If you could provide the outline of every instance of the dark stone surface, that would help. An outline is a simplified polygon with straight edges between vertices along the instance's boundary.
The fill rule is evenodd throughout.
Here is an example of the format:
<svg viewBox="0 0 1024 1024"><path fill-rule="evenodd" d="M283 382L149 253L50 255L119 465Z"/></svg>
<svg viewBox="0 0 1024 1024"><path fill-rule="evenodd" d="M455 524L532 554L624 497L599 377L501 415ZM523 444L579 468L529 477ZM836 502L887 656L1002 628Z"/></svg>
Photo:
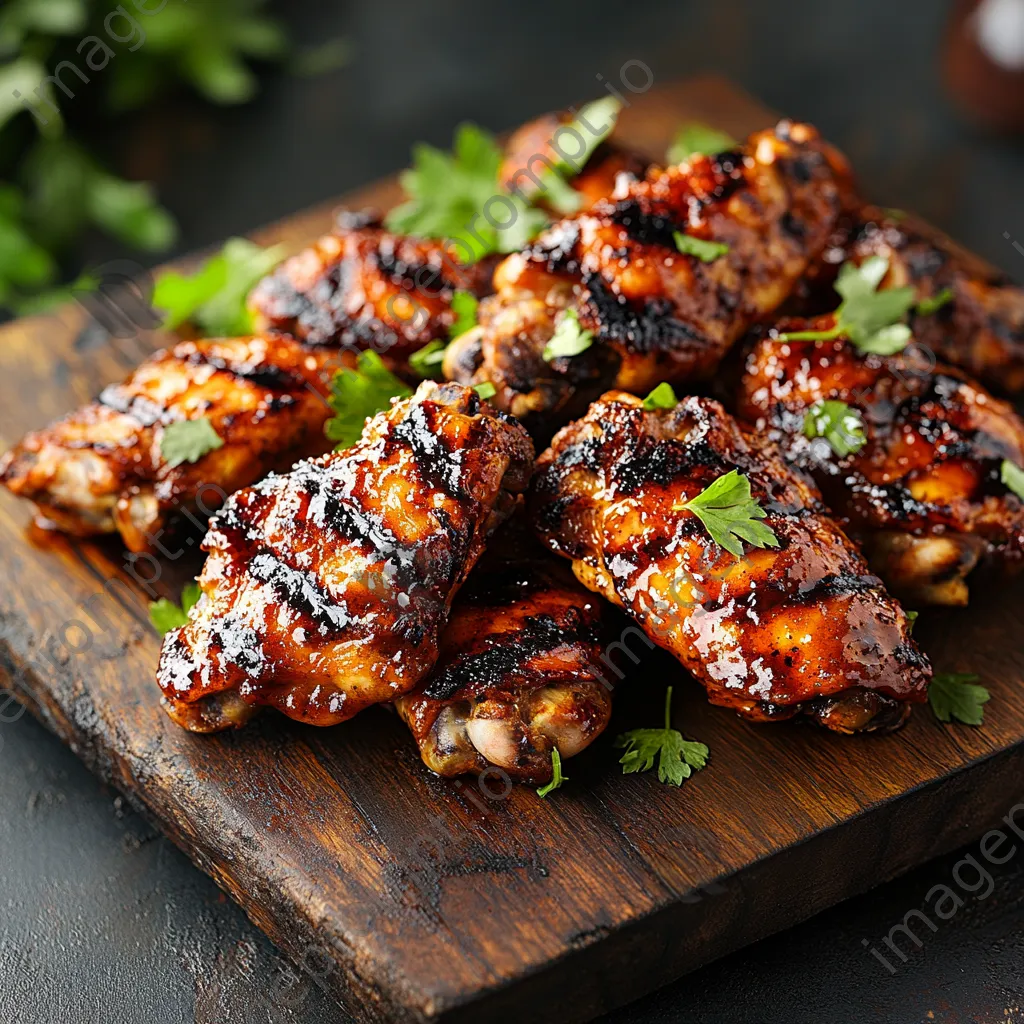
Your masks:
<svg viewBox="0 0 1024 1024"><path fill-rule="evenodd" d="M269 73L262 98L245 110L198 112L186 133L162 114L140 128L149 140L144 174L162 150L169 153L160 191L183 225L182 251L193 250L324 199L403 166L412 140L446 144L455 123L468 117L499 131L543 110L596 93L595 74L614 75L626 59L642 58L662 81L707 69L723 72L779 110L812 121L852 156L869 196L885 204L912 207L1020 279L1024 261L1003 234L1024 242L1024 145L978 134L952 113L940 87L937 55L947 5L928 0L807 0L568 4L527 0L513 6L456 0L428 5L404 2L333 5L290 0L286 12L300 38L311 44L344 32L356 48L350 67L314 80ZM344 1018L320 996L313 977L297 978L235 905L27 716L0 726L0 1022L15 1024L319 1024ZM709 1024L820 1024L1024 1021L1024 851L993 871L993 891L980 900L952 881L955 864L975 845L685 978L608 1019ZM924 945L892 974L861 945L876 944L939 883L952 886L966 901L951 919L920 930Z"/></svg>

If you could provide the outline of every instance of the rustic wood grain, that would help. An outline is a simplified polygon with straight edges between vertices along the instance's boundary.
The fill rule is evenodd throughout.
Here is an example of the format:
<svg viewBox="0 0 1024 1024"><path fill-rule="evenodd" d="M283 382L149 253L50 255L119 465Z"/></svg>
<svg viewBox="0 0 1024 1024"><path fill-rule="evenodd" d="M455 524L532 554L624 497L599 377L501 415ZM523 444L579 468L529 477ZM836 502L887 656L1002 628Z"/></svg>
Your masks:
<svg viewBox="0 0 1024 1024"><path fill-rule="evenodd" d="M472 782L439 780L424 770L398 719L379 708L331 730L317 730L267 716L239 734L200 738L180 731L160 712L153 676L159 644L146 619L146 594L116 543L42 539L28 529L29 509L6 495L0 496L0 672L14 691L92 767L144 809L286 952L362 1021L584 1020L625 1002L733 949L774 932L974 837L1018 796L1024 760L1024 645L1020 629L1024 584L976 586L972 609L928 612L918 624L919 637L939 669L977 671L994 695L981 729L942 726L922 709L897 736L846 738L796 725L753 727L705 703L701 690L664 654L651 655L621 684L609 734L567 767L571 782L545 802L524 787L501 799L484 798ZM15 323L0 331L0 446L89 398L163 340L158 332L127 342L98 339L83 310L73 308ZM719 79L705 78L645 94L622 118L622 132L631 143L659 155L678 121L699 117L740 136L772 121L769 112ZM623 729L658 722L665 684L676 685L675 725L712 748L712 764L676 790L650 776L621 776L610 739ZM327 227L332 204L258 231L254 237L299 248ZM180 557L163 562L149 591L174 595L199 566L189 537ZM397 196L393 182L361 191L351 202L387 205ZM155 568L140 562L137 578Z"/></svg>

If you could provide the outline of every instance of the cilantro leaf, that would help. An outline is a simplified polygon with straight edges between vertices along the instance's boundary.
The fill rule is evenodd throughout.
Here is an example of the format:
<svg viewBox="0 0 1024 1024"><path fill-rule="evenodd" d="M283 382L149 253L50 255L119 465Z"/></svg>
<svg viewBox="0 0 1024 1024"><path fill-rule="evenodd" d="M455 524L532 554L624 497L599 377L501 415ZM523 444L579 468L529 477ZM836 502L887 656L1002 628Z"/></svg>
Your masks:
<svg viewBox="0 0 1024 1024"><path fill-rule="evenodd" d="M486 381L473 386L473 388L482 400L486 400L492 398L497 392L496 387L490 382Z"/></svg>
<svg viewBox="0 0 1024 1024"><path fill-rule="evenodd" d="M426 378L430 377L443 362L447 344L439 339L434 339L408 357L409 367L421 376Z"/></svg>
<svg viewBox="0 0 1024 1024"><path fill-rule="evenodd" d="M198 583L192 582L183 587L180 606L166 598L161 598L149 604L149 616L152 623L159 633L163 635L175 628L185 625L188 620L188 613L201 597L201 591Z"/></svg>
<svg viewBox="0 0 1024 1024"><path fill-rule="evenodd" d="M1008 459L1004 459L1001 465L1001 481L1005 485L1015 494L1024 501L1024 470Z"/></svg>
<svg viewBox="0 0 1024 1024"><path fill-rule="evenodd" d="M336 415L325 423L325 436L337 442L336 451L351 447L361 436L367 419L388 408L393 397L408 398L413 392L397 377L389 371L378 354L372 350L359 353L356 369L343 368L338 370L332 379L329 403Z"/></svg>
<svg viewBox="0 0 1024 1024"><path fill-rule="evenodd" d="M457 318L449 330L450 339L454 339L477 326L478 299L470 292L459 290L452 295L451 308Z"/></svg>
<svg viewBox="0 0 1024 1024"><path fill-rule="evenodd" d="M907 610L906 615L908 622L908 633L912 633L915 625L920 613L914 610Z"/></svg>
<svg viewBox="0 0 1024 1024"><path fill-rule="evenodd" d="M709 748L703 743L684 740L682 734L671 727L670 711L673 687L669 686L666 691L665 714L665 727L660 729L635 729L620 735L614 742L615 748L626 748L620 762L624 774L646 771L653 767L656 756L658 760L658 780L679 786L695 770L705 767L709 754Z"/></svg>
<svg viewBox="0 0 1024 1024"><path fill-rule="evenodd" d="M542 355L544 360L550 362L559 357L571 357L579 354L591 347L594 341L594 335L590 330L582 329L576 311L570 308L565 310L559 319L554 332L544 349Z"/></svg>
<svg viewBox="0 0 1024 1024"><path fill-rule="evenodd" d="M760 522L767 514L752 497L749 479L734 469L716 480L695 497L682 504L673 506L673 510L688 510L699 518L714 541L725 550L737 557L743 555L742 540L757 548L779 547L778 538L768 526Z"/></svg>
<svg viewBox="0 0 1024 1024"><path fill-rule="evenodd" d="M730 248L728 244L701 239L679 231L674 231L673 236L677 249L682 254L695 256L704 263L712 262L729 252Z"/></svg>
<svg viewBox="0 0 1024 1024"><path fill-rule="evenodd" d="M384 221L389 230L428 238L449 239L459 247L461 262L469 264L492 252L511 252L523 247L548 221L545 213L528 207L520 196L507 193L497 185L502 153L492 134L473 124L465 122L456 129L453 153L447 153L424 143L413 148L413 167L403 172L399 179L409 199L388 213ZM496 228L484 215L486 211L494 221L506 226Z"/></svg>
<svg viewBox="0 0 1024 1024"><path fill-rule="evenodd" d="M571 164L560 160L559 167L571 176L580 173L596 150L613 133L622 104L616 97L609 95L590 102L579 109L574 119L568 126L584 138L585 147L581 153L573 155Z"/></svg>
<svg viewBox="0 0 1024 1024"><path fill-rule="evenodd" d="M979 677L975 674L965 673L943 673L935 675L928 689L929 703L936 717L943 722L949 722L954 719L969 725L977 726L982 724L984 713L983 705L989 701L991 696L987 689L981 686L975 685Z"/></svg>
<svg viewBox="0 0 1024 1024"><path fill-rule="evenodd" d="M542 199L561 216L569 216L578 212L583 204L583 196L578 192L557 172L549 169L544 171L539 177L541 184L530 196L531 201L535 203Z"/></svg>
<svg viewBox="0 0 1024 1024"><path fill-rule="evenodd" d="M227 241L220 252L208 260L191 276L168 270L157 279L152 298L152 305L166 314L164 326L171 330L189 320L208 336L238 336L252 332L252 319L246 307L246 299L253 286L280 262L284 255L283 246L263 248L243 238L232 238Z"/></svg>
<svg viewBox="0 0 1024 1024"><path fill-rule="evenodd" d="M223 447L224 443L207 417L201 417L196 419L176 421L166 425L163 429L160 440L161 455L169 468L174 468L186 462L194 463L208 453Z"/></svg>
<svg viewBox="0 0 1024 1024"><path fill-rule="evenodd" d="M953 301L954 297L954 291L950 288L946 287L933 296L925 298L919 301L915 308L916 315L927 316L933 314L946 305Z"/></svg>
<svg viewBox="0 0 1024 1024"><path fill-rule="evenodd" d="M666 382L662 382L653 389L643 400L643 408L648 411L653 411L659 409L669 409L674 408L678 401L673 388Z"/></svg>
<svg viewBox="0 0 1024 1024"><path fill-rule="evenodd" d="M699 122L689 122L680 127L665 157L670 164L677 164L696 154L713 155L727 150L737 145L736 140L724 132Z"/></svg>
<svg viewBox="0 0 1024 1024"><path fill-rule="evenodd" d="M829 340L845 334L860 352L882 355L893 355L903 350L913 335L909 327L900 321L914 304L914 290L911 286L877 291L889 268L888 258L873 256L859 266L851 262L843 263L835 287L843 300L835 313L835 325L831 330L790 332L779 334L780 340Z"/></svg>
<svg viewBox="0 0 1024 1024"><path fill-rule="evenodd" d="M824 400L815 403L807 410L802 431L807 438L824 438L836 455L843 457L858 451L868 442L863 430L863 421L859 412L842 401Z"/></svg>
<svg viewBox="0 0 1024 1024"><path fill-rule="evenodd" d="M569 779L562 774L560 753L557 747L553 747L551 752L553 776L551 782L537 789L537 795L544 799L548 794L561 787Z"/></svg>

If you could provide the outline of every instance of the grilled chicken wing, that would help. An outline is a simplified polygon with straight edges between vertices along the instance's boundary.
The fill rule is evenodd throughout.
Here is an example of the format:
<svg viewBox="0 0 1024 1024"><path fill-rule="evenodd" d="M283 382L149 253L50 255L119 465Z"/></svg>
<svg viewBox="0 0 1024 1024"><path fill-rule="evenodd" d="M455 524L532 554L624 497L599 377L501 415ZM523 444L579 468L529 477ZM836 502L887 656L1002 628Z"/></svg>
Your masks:
<svg viewBox="0 0 1024 1024"><path fill-rule="evenodd" d="M212 522L203 547L210 554L199 583L204 595L190 613L189 622L165 636L158 674L169 715L184 727L201 733L239 725L261 704L304 722L327 726L350 718L370 704L392 700L414 688L433 666L452 600L482 551L487 535L511 512L530 477L534 449L521 426L488 408L470 388L425 382L414 395L368 421L361 440L352 448L298 464L288 474L271 476L233 496Z"/></svg>
<svg viewBox="0 0 1024 1024"><path fill-rule="evenodd" d="M814 476L830 509L863 546L871 564L893 590L916 603L967 604L966 576L982 558L1017 567L1024 558L1024 502L1001 481L1003 460L1024 467L1024 423L1009 404L993 397L959 370L928 361L917 347L893 357L863 354L843 336L830 341L778 340L777 332L832 329L835 321L831 315L811 321L787 321L756 345L749 357L738 401L738 416L779 443L786 459ZM812 425L804 432L812 406L825 400L847 403L854 417L833 447Z"/></svg>
<svg viewBox="0 0 1024 1024"><path fill-rule="evenodd" d="M497 535L456 600L448 627L443 634L439 662L424 686L394 703L411 730L427 766L443 776L483 772L493 765L517 780L544 784L552 777L551 749L557 748L563 760L580 752L603 732L611 713L611 689L598 668L601 653L602 605L574 580L567 568L507 528Z"/></svg>
<svg viewBox="0 0 1024 1024"><path fill-rule="evenodd" d="M491 382L498 391L493 401L537 429L578 412L608 385L642 394L663 380L675 383L708 377L750 323L771 313L781 304L834 230L847 173L845 166L810 126L782 122L772 131L756 133L743 147L711 157L697 155L679 166L652 169L643 181L623 181L617 193L587 212L556 224L526 251L509 257L495 272L496 295L481 303L479 327L450 344L443 367L447 377L464 382ZM580 355L544 360L544 348L569 307L598 342ZM699 255L680 252L677 237L685 233Z"/></svg>
<svg viewBox="0 0 1024 1024"><path fill-rule="evenodd" d="M570 136L567 128L572 126L576 115L568 110L542 116L517 129L508 140L499 174L501 187L529 199L542 187L545 174L555 173L565 162L558 148L570 156L581 151L581 143ZM568 178L568 182L577 195L578 210L590 209L598 200L611 196L621 172L633 177L640 177L646 172L647 162L638 155L610 141L599 144L578 173ZM604 122L583 127L583 144L590 142L609 126Z"/></svg>
<svg viewBox="0 0 1024 1024"><path fill-rule="evenodd" d="M322 427L330 413L323 396L328 391L321 374L323 358L280 336L263 335L245 338L183 342L148 359L123 383L107 387L97 400L43 430L30 433L0 459L0 480L14 493L36 503L41 517L63 530L80 535L120 532L129 550L139 552L152 546L164 522L176 509L217 508L227 494L258 479L269 470L286 467L299 458L326 450ZM193 463L169 464L160 447L165 431L170 424L206 418L224 444Z"/></svg>
<svg viewBox="0 0 1024 1024"><path fill-rule="evenodd" d="M767 441L744 434L716 401L686 398L674 410L645 411L639 398L613 391L595 402L585 417L561 430L538 462L532 507L534 525L551 549L571 559L578 579L631 614L652 641L671 651L706 688L712 703L730 707L749 720L778 720L802 714L840 733L896 727L906 718L910 702L924 701L931 668L910 637L907 617L838 526L824 512L817 491L786 464ZM733 468L746 476L780 548L748 549L740 559L719 548L695 514L680 507Z"/></svg>
<svg viewBox="0 0 1024 1024"><path fill-rule="evenodd" d="M258 284L248 299L258 327L286 332L309 345L372 349L399 360L436 338L445 338L455 319L450 300L457 289L481 295L488 293L494 264L485 260L468 267L456 263L440 242L389 233L373 216L341 215L336 230L289 260Z"/></svg>
<svg viewBox="0 0 1024 1024"><path fill-rule="evenodd" d="M934 299L949 290L952 299L932 314L911 313L911 322L918 345L926 347L943 360L961 368L1000 393L1017 394L1024 391L1024 290L913 216L859 204L842 218L824 253L824 258L809 277L807 296L792 307L799 314L820 314L835 308L838 299L830 289L839 266L848 260L858 264L875 255L889 260L889 271L881 287L913 286L919 301Z"/></svg>

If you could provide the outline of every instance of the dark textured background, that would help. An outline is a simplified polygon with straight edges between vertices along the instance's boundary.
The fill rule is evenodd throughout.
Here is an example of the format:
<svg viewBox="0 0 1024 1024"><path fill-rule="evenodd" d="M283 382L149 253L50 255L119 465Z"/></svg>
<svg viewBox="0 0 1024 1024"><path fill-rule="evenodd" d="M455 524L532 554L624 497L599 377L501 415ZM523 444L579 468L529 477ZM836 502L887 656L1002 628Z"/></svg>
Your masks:
<svg viewBox="0 0 1024 1024"><path fill-rule="evenodd" d="M626 59L642 58L660 81L708 70L723 72L781 112L814 122L852 157L869 196L887 205L912 207L1021 280L1024 262L1003 233L1024 242L1024 143L988 138L957 119L941 88L938 57L948 4L927 0L723 0L570 4L549 0L490 6L470 0L343 4L291 0L278 4L300 40L313 44L344 33L355 48L350 66L315 80L270 73L260 100L243 110L215 111L189 105L157 111L110 141L128 172L159 179L162 197L183 223L182 252L205 246L393 171L406 163L409 144L418 138L445 145L456 122L467 117L500 131L544 110L597 94L596 73L612 77ZM0 1024L321 1024L342 1019L308 978L296 979L274 950L211 883L27 716L0 726ZM937 884L950 882L953 865L967 849L696 973L609 1019L694 1024L899 1024L1024 1022L1024 853L994 872L995 890L983 901L972 899L917 950L893 977L860 945L878 940Z"/></svg>

